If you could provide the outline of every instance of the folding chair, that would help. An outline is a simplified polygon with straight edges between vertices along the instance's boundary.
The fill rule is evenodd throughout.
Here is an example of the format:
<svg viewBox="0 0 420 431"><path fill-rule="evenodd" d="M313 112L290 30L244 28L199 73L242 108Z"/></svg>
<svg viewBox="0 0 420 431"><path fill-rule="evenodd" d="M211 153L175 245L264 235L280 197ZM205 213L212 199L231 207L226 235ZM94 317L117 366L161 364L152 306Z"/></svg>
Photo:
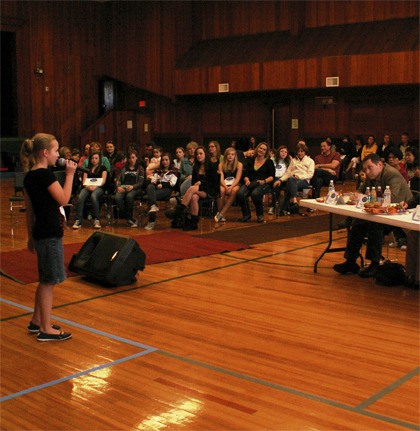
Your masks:
<svg viewBox="0 0 420 431"><path fill-rule="evenodd" d="M24 203L25 200L23 192L24 188L24 178L27 172L16 172L15 174L14 195L9 197L10 209L10 218L12 226L13 224L13 210L20 207L20 211L24 211L25 206Z"/></svg>

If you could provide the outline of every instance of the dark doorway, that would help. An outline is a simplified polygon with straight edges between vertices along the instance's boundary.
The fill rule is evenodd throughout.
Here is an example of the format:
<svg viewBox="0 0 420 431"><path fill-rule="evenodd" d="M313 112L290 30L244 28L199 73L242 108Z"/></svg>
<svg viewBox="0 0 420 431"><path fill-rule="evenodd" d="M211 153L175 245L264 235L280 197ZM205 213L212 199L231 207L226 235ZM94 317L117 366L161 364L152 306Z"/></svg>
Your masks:
<svg viewBox="0 0 420 431"><path fill-rule="evenodd" d="M1 104L1 118L0 137L18 137L18 121L17 98L16 58L16 35L12 32L1 31L0 49L1 53L1 88L0 92Z"/></svg>
<svg viewBox="0 0 420 431"><path fill-rule="evenodd" d="M99 115L102 116L107 112L111 110L115 109L115 98L116 86L114 80L99 80L99 89L98 93L99 97Z"/></svg>

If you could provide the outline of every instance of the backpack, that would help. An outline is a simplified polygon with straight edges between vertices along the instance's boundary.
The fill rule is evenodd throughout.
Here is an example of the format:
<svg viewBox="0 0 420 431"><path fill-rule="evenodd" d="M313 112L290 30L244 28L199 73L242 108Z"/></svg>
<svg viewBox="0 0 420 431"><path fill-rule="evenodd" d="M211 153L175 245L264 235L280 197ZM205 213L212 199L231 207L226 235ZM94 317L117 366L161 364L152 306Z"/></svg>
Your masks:
<svg viewBox="0 0 420 431"><path fill-rule="evenodd" d="M396 286L405 284L407 277L405 268L402 264L385 261L381 267L379 271L376 271L375 280L376 278L376 284L384 286Z"/></svg>

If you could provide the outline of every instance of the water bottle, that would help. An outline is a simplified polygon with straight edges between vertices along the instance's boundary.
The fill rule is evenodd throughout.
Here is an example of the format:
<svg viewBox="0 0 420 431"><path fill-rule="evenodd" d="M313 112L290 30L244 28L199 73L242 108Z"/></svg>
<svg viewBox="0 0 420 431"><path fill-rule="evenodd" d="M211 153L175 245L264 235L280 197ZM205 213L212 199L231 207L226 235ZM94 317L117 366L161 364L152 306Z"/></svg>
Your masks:
<svg viewBox="0 0 420 431"><path fill-rule="evenodd" d="M334 191L335 191L334 181L332 180L330 180L329 187L329 192Z"/></svg>
<svg viewBox="0 0 420 431"><path fill-rule="evenodd" d="M366 190L367 202L369 202L370 204L371 200L371 194L370 187L366 187Z"/></svg>
<svg viewBox="0 0 420 431"><path fill-rule="evenodd" d="M377 199L376 188L374 187L372 187L371 192L370 202L373 203L375 203Z"/></svg>
<svg viewBox="0 0 420 431"><path fill-rule="evenodd" d="M391 193L390 186L386 186L385 193L384 191L383 198L383 205L385 206L389 206L391 203Z"/></svg>

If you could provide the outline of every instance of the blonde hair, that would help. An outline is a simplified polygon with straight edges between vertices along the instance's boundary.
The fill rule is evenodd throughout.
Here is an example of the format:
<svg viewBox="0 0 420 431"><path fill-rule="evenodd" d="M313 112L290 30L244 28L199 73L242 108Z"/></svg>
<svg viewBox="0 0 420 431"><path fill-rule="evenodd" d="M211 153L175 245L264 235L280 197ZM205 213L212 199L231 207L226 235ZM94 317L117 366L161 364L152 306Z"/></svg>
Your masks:
<svg viewBox="0 0 420 431"><path fill-rule="evenodd" d="M56 137L50 134L42 133L38 133L31 139L25 139L22 144L20 154L20 158L23 170L26 172L30 170L39 156L40 152L46 149L49 150L52 146L52 141L56 140Z"/></svg>
<svg viewBox="0 0 420 431"><path fill-rule="evenodd" d="M265 158L266 159L268 159L270 156L270 149L269 145L265 142L260 142L255 149L255 155L258 155L258 150L260 146L265 145L267 149L266 151Z"/></svg>
<svg viewBox="0 0 420 431"><path fill-rule="evenodd" d="M228 171L228 163L227 156L229 152L234 152L235 156L234 160L233 161L232 172L234 172L237 170L238 164L238 158L236 150L232 147L229 147L225 150L222 162L220 163L222 171L225 173Z"/></svg>

